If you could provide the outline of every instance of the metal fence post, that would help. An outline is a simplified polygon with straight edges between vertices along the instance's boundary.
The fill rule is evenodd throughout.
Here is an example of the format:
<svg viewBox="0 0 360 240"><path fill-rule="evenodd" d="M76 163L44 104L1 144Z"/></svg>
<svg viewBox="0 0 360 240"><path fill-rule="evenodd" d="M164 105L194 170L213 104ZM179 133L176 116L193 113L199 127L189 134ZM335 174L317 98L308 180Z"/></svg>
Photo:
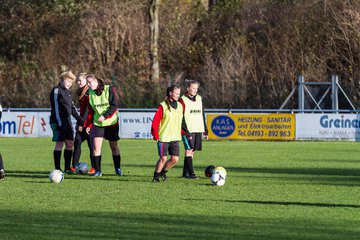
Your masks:
<svg viewBox="0 0 360 240"><path fill-rule="evenodd" d="M299 75L298 78L298 109L300 113L303 113L304 111L304 77L303 75Z"/></svg>
<svg viewBox="0 0 360 240"><path fill-rule="evenodd" d="M333 112L336 113L338 112L338 77L337 75L333 75L331 76L332 92L331 96L332 104L332 110L337 110Z"/></svg>

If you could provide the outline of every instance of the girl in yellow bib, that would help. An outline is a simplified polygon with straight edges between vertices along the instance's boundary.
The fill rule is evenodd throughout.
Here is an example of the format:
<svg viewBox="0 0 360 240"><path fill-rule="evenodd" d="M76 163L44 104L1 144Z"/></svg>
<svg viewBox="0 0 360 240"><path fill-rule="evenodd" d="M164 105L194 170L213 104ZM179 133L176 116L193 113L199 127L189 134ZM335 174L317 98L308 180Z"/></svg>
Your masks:
<svg viewBox="0 0 360 240"><path fill-rule="evenodd" d="M193 163L193 159L195 151L202 151L202 142L203 134L207 140L208 129L207 128L202 99L202 97L198 94L199 82L192 80L187 79L185 82L187 89L186 93L181 97L179 101L182 105L184 109L184 119L186 124L182 127L187 129L186 131L190 132L190 138L183 134L182 139L185 148L185 152L183 172L183 177L190 179L196 179L199 177L194 173Z"/></svg>
<svg viewBox="0 0 360 240"><path fill-rule="evenodd" d="M183 107L178 101L180 94L181 89L176 85L172 85L167 88L166 95L166 99L162 102L160 104L156 112L152 123L152 127L151 131L154 139L157 143L159 158L155 166L155 170L153 180L153 182L159 182L160 176L165 182L167 171L174 166L177 162L179 158L179 143L181 140L181 130L183 118ZM168 152L171 157L168 161L167 158Z"/></svg>
<svg viewBox="0 0 360 240"><path fill-rule="evenodd" d="M89 94L89 110L87 118L84 125L88 134L91 134L91 138L93 141L93 159L95 167L95 173L90 176L98 177L102 176L101 165L101 148L104 139L108 140L112 153L115 171L116 175L122 176L122 171L120 167L121 158L120 155L120 151L117 142L119 139L119 128L118 105L118 98L114 88L110 85L106 85L102 79L98 78L94 75L88 75L86 79L90 89Z"/></svg>

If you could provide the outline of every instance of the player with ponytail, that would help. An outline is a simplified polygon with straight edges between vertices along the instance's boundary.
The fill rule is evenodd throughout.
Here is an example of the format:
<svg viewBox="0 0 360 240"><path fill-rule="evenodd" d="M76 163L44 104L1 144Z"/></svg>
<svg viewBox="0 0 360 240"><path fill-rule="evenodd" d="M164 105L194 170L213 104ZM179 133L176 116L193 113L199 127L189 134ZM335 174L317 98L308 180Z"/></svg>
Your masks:
<svg viewBox="0 0 360 240"><path fill-rule="evenodd" d="M177 162L179 158L179 143L181 140L181 129L183 118L183 107L178 101L180 94L181 89L176 85L172 85L167 88L166 93L166 97L164 101L160 103L154 117L151 130L154 141L156 139L159 158L157 162L156 162L153 180L154 183L159 182L160 176L164 181L167 179L166 174L168 170L174 166ZM167 154L171 155L169 159L167 159Z"/></svg>

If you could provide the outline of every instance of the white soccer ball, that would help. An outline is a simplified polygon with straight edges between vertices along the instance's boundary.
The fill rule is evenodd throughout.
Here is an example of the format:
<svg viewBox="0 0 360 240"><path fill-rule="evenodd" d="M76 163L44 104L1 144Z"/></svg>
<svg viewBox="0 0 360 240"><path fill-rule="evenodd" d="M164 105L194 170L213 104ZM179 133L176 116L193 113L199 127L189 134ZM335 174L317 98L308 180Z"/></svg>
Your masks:
<svg viewBox="0 0 360 240"><path fill-rule="evenodd" d="M227 173L226 169L222 167L218 166L220 167L216 167L214 170L214 172L219 172L224 179L226 179Z"/></svg>
<svg viewBox="0 0 360 240"><path fill-rule="evenodd" d="M62 171L60 170L54 170L50 172L49 177L50 182L57 183L61 183L64 179L64 175Z"/></svg>
<svg viewBox="0 0 360 240"><path fill-rule="evenodd" d="M221 172L218 171L214 171L216 172L211 176L210 180L211 178L211 184L214 186L223 186L225 183L225 177L222 176Z"/></svg>
<svg viewBox="0 0 360 240"><path fill-rule="evenodd" d="M75 167L77 173L82 174L87 174L88 170L89 172L89 167L87 163L83 162L79 162Z"/></svg>

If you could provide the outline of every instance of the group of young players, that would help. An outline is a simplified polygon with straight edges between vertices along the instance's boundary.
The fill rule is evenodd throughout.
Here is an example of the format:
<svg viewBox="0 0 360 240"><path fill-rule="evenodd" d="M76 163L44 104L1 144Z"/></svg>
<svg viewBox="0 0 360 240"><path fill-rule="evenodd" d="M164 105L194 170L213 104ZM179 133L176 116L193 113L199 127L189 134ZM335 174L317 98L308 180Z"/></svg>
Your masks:
<svg viewBox="0 0 360 240"><path fill-rule="evenodd" d="M151 131L154 139L157 143L159 159L156 163L153 180L154 183L159 182L161 177L164 182L167 178L166 175L167 171L173 167L178 162L179 156L179 142L182 141L184 145L185 151L184 164L182 177L190 179L196 179L199 177L194 173L193 162L193 158L195 151L201 151L203 134L207 138L208 131L206 124L203 105L201 96L196 93L198 93L199 83L194 80L186 80L186 93L180 98L181 88L176 85L172 85L167 88L165 100L159 105L153 119ZM167 154L171 156L167 160Z"/></svg>
<svg viewBox="0 0 360 240"><path fill-rule="evenodd" d="M115 174L122 176L120 150L118 146L119 134L118 98L114 87L105 83L103 79L99 78L92 74L81 73L76 76L70 71L61 73L59 83L51 90L50 97L51 106L50 123L53 134L52 140L55 144L53 155L55 169L61 170L61 157L64 144L64 171L68 174L76 173L75 167L79 163L82 142L87 141L91 163L91 168L87 174L96 177L102 176L101 165L101 149L104 139L108 140L114 164ZM194 173L193 160L194 152L202 150L203 133L207 139L207 130L202 99L198 94L199 82L192 80L186 80L187 92L180 98L181 88L176 85L172 85L166 89L166 98L158 107L153 120L151 130L154 140L156 140L159 159L156 163L154 173L153 182L160 182L160 178L165 181L167 171L177 163L179 158L179 142L183 142L185 150L184 164L182 177L195 180L199 177ZM70 89L76 80L78 86L77 93L80 109L80 115L76 110L72 97ZM5 174L1 154L0 155L0 180L5 178ZM75 135L72 124L71 115L76 119Z"/></svg>
<svg viewBox="0 0 360 240"><path fill-rule="evenodd" d="M76 173L75 167L79 160L81 153L81 145L83 141L87 141L90 153L91 164L91 168L88 173L96 177L102 176L101 165L101 148L104 139L109 140L110 147L112 152L115 170L116 174L121 176L122 172L120 166L121 157L119 148L117 142L119 138L118 134L119 130L119 121L117 108L118 104L117 96L114 88L110 85L106 85L104 80L92 74L81 73L76 76L70 71L66 71L61 74L59 84L52 89L50 96L51 107L50 124L52 129L53 135L52 141L55 142L55 148L53 154L55 169L61 170L60 164L63 146L65 145L64 153L65 167L64 171L69 174ZM70 89L75 79L79 87L77 93L80 106L80 116L77 111L72 100ZM75 142L74 139L74 131L72 126L71 115L77 120L76 125ZM71 159L73 160L71 166Z"/></svg>
<svg viewBox="0 0 360 240"><path fill-rule="evenodd" d="M53 133L53 141L56 142L54 152L54 161L55 169L60 169L61 152L64 144L65 173L71 174L76 172L75 167L79 160L81 153L81 143L86 140L89 148L92 167L88 173L95 177L102 176L101 165L101 148L104 139L108 140L112 152L115 174L122 176L120 151L118 145L119 135L118 98L114 87L106 84L104 80L92 74L79 73L76 77L70 70L61 74L59 84L53 88L50 95L51 107L50 123ZM165 100L159 104L153 120L151 130L154 139L157 143L159 158L155 166L153 182L160 182L160 177L166 181L166 172L175 165L179 158L179 142L183 141L185 149L184 165L182 177L195 180L199 177L194 173L193 160L194 152L202 150L202 143L203 133L207 138L207 130L202 99L198 94L199 82L192 80L186 80L187 92L180 99L180 86L172 85L167 88ZM77 92L80 108L80 116L77 112L72 99L70 88L76 79L78 86ZM71 115L77 119L75 139L71 121Z"/></svg>

